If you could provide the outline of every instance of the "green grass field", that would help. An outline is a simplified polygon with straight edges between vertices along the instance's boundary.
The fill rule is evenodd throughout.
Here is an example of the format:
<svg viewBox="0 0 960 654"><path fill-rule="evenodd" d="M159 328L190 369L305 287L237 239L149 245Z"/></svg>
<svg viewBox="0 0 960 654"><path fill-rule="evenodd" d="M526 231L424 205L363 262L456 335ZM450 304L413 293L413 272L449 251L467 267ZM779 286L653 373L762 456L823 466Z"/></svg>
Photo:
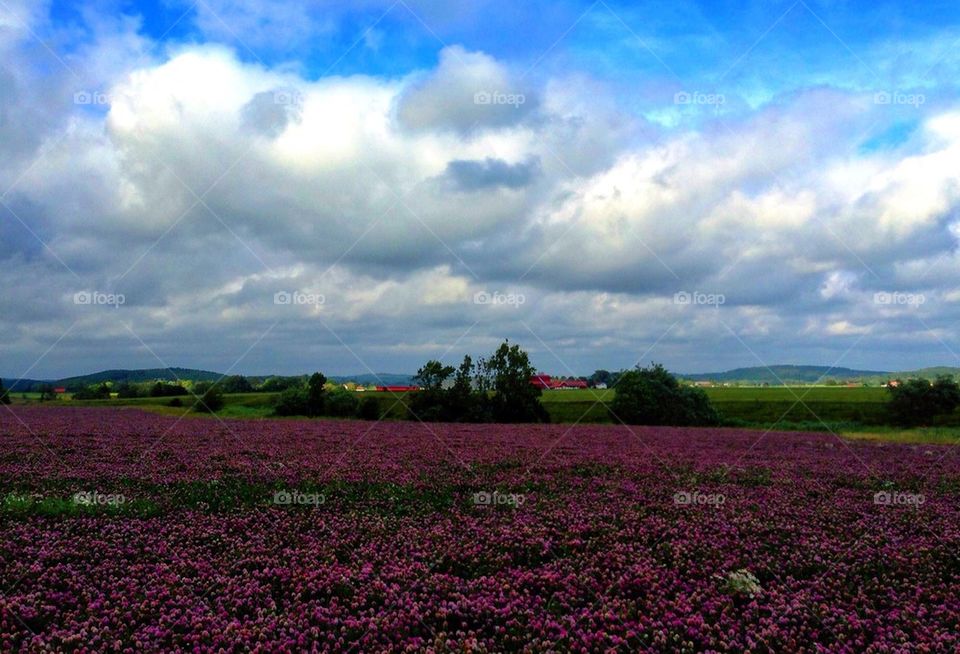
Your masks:
<svg viewBox="0 0 960 654"><path fill-rule="evenodd" d="M704 389L727 425L761 429L797 429L841 433L857 438L923 443L957 442L960 438L960 412L938 421L933 428L902 430L886 425L885 405L888 391L879 387L813 387L713 387ZM541 399L554 423L615 423L607 408L614 398L615 390L546 390ZM225 406L217 415L223 418L266 418L271 416L277 393L245 393L225 396ZM147 398L77 401L64 397L56 402L81 406L115 406L138 407L168 415L180 416L189 410L190 397L182 397L183 407L168 406L173 398ZM374 398L379 402L385 419L400 420L408 418L406 393L368 392L357 395ZM15 403L38 401L35 393L24 400L18 394L12 397Z"/></svg>

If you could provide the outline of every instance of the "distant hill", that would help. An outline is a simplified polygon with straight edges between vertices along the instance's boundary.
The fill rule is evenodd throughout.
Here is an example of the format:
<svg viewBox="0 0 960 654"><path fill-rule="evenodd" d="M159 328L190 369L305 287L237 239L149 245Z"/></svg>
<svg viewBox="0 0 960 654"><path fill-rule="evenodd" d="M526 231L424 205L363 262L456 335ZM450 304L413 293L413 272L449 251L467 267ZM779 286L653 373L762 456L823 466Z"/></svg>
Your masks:
<svg viewBox="0 0 960 654"><path fill-rule="evenodd" d="M193 381L217 381L224 375L217 372L183 368L157 368L149 369L127 370L123 369L107 370L89 374L58 379L29 379L17 380L13 378L4 378L3 382L6 388L14 392L28 392L37 391L42 385L47 384L73 391L103 382L124 383L135 383L150 382L159 380L166 381L188 380ZM407 385L411 383L412 375L391 373L364 373L355 375L335 375L328 378L337 383L355 382L364 385ZM260 383L272 375L247 376L252 383Z"/></svg>
<svg viewBox="0 0 960 654"><path fill-rule="evenodd" d="M161 380L166 381L186 380L201 381L214 381L222 377L218 372L181 368L157 368L153 369L123 370L125 369L106 370L90 374L57 379L47 379L43 380L31 379L18 380L4 377L4 383L11 391L22 392L36 391L42 384L50 384L57 387L63 387L70 391L107 381L118 383L136 383Z"/></svg>
<svg viewBox="0 0 960 654"><path fill-rule="evenodd" d="M354 382L361 385L409 385L413 383L413 375L392 373L379 373L375 374L367 373L354 375L335 375L327 377L329 380L338 383Z"/></svg>
<svg viewBox="0 0 960 654"><path fill-rule="evenodd" d="M808 383L823 382L828 379L850 381L873 379L886 379L897 374L883 371L858 370L840 367L797 365L776 365L767 367L750 367L712 373L680 374L681 378L693 381L733 382L748 383L767 383L773 385L784 383ZM904 376L910 376L905 373L898 373Z"/></svg>

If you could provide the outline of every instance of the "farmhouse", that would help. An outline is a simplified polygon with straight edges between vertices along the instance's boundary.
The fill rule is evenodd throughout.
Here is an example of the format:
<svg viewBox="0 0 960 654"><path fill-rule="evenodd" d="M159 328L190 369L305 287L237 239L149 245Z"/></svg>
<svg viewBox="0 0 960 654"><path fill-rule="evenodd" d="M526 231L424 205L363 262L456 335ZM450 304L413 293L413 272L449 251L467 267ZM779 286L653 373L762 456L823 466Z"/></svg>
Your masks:
<svg viewBox="0 0 960 654"><path fill-rule="evenodd" d="M540 373L530 378L530 383L535 386L542 389L552 389L556 390L573 389L585 389L589 387L586 381L578 379L554 379L549 375Z"/></svg>

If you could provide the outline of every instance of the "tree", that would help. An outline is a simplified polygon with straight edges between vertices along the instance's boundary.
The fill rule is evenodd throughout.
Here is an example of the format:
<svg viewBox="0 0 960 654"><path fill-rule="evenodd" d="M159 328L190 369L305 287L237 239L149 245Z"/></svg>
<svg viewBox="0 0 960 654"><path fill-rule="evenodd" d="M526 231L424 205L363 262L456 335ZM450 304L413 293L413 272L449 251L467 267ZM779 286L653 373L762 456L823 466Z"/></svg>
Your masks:
<svg viewBox="0 0 960 654"><path fill-rule="evenodd" d="M490 358L479 362L477 378L479 391L493 393L487 400L493 419L497 422L549 422L549 417L540 401L541 389L529 382L536 371L530 363L528 354L517 345L510 345L508 341L504 341Z"/></svg>
<svg viewBox="0 0 960 654"><path fill-rule="evenodd" d="M327 392L325 386L327 382L327 378L320 372L315 372L309 379L307 385L307 403L308 415L315 416L323 415Z"/></svg>
<svg viewBox="0 0 960 654"><path fill-rule="evenodd" d="M122 382L117 388L117 398L134 398L141 397L142 393L138 387L127 382Z"/></svg>
<svg viewBox="0 0 960 654"><path fill-rule="evenodd" d="M4 387L2 379L0 379L0 404L11 404L11 399L9 393Z"/></svg>
<svg viewBox="0 0 960 654"><path fill-rule="evenodd" d="M253 392L254 388L246 377L239 375L234 375L225 378L218 382L223 393L228 394Z"/></svg>
<svg viewBox="0 0 960 654"><path fill-rule="evenodd" d="M262 392L281 392L289 388L301 386L305 381L303 377L270 377L261 384L258 390Z"/></svg>
<svg viewBox="0 0 960 654"><path fill-rule="evenodd" d="M188 395L189 393L185 387L178 383L177 384L158 381L149 389L149 397L167 397ZM207 389L199 390L197 392L202 392Z"/></svg>
<svg viewBox="0 0 960 654"><path fill-rule="evenodd" d="M222 409L225 403L221 389L217 384L212 384L204 391L202 395L198 397L193 407L193 411L207 413L214 413Z"/></svg>
<svg viewBox="0 0 960 654"><path fill-rule="evenodd" d="M444 366L440 361L434 360L430 360L422 367L418 371L413 379L421 388L423 392L440 391L446 381L456 370L451 366Z"/></svg>
<svg viewBox="0 0 960 654"><path fill-rule="evenodd" d="M104 381L100 384L83 388L73 393L72 398L78 400L95 400L110 399L110 388Z"/></svg>
<svg viewBox="0 0 960 654"><path fill-rule="evenodd" d="M454 372L454 367L443 365L440 361L430 360L419 369L413 380L422 388L410 397L409 409L414 418L425 421L447 421L453 419L447 406L447 392L444 386L447 381Z"/></svg>
<svg viewBox="0 0 960 654"><path fill-rule="evenodd" d="M364 397L360 402L357 409L357 417L363 420L378 420L381 416L381 408L380 403L375 397Z"/></svg>
<svg viewBox="0 0 960 654"><path fill-rule="evenodd" d="M325 409L326 415L337 417L352 417L356 415L358 410L359 401L354 393L343 389L330 392L325 399Z"/></svg>
<svg viewBox="0 0 960 654"><path fill-rule="evenodd" d="M960 387L951 376L938 376L932 384L924 379L912 379L888 387L890 394L888 410L892 422L899 425L908 426L930 425L935 417L951 413L960 405Z"/></svg>
<svg viewBox="0 0 960 654"><path fill-rule="evenodd" d="M45 383L40 385L39 390L39 400L42 402L48 400L52 400L56 399L57 394L54 388L51 384Z"/></svg>
<svg viewBox="0 0 960 654"><path fill-rule="evenodd" d="M614 418L629 424L671 425L686 426L706 426L719 424L719 416L702 389L690 386L684 386L660 364L652 364L650 368L640 368L622 373L617 381L615 396L610 408Z"/></svg>
<svg viewBox="0 0 960 654"><path fill-rule="evenodd" d="M285 416L308 415L308 404L307 391L306 387L302 385L286 388L280 395L274 408L275 415Z"/></svg>

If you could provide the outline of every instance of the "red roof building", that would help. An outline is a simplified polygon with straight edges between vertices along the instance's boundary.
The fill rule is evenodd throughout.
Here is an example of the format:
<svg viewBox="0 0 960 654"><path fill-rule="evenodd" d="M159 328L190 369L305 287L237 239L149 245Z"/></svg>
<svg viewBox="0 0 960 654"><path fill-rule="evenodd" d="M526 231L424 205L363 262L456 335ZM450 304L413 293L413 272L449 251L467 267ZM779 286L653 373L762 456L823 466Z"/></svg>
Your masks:
<svg viewBox="0 0 960 654"><path fill-rule="evenodd" d="M565 379L567 380L554 379L549 375L541 373L530 377L530 383L535 386L542 389L585 389L589 386L586 381L577 379Z"/></svg>

